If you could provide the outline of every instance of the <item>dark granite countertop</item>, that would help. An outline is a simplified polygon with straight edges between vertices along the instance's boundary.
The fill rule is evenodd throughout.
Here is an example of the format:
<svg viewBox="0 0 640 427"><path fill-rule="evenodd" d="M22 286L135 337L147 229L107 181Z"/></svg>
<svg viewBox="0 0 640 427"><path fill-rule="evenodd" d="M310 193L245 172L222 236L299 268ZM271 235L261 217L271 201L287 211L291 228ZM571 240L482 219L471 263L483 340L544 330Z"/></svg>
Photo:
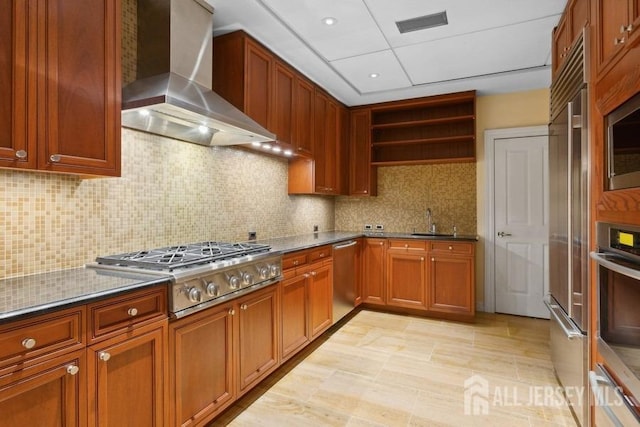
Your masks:
<svg viewBox="0 0 640 427"><path fill-rule="evenodd" d="M427 235L415 236L410 233L366 232L338 231L312 233L287 237L276 238L259 240L258 243L270 244L272 250L282 252L283 254L325 245L332 244L347 240L362 237L393 238L400 239L444 240L451 241L469 241L473 242L477 241L477 236L463 235L452 236L434 235Z"/></svg>
<svg viewBox="0 0 640 427"><path fill-rule="evenodd" d="M82 267L0 280L0 323L17 319L23 316L41 313L75 304L85 303L100 298L148 286L156 285L168 282L168 278L156 275L117 273Z"/></svg>
<svg viewBox="0 0 640 427"><path fill-rule="evenodd" d="M167 283L171 278L156 275L138 274L99 270L83 267L0 280L0 324L23 316L41 313L75 304L87 303L93 300L144 287ZM273 250L284 254L292 252L340 242L361 237L397 238L410 239L477 241L477 236L416 236L406 233L331 231L286 237L258 240L259 243L269 244Z"/></svg>

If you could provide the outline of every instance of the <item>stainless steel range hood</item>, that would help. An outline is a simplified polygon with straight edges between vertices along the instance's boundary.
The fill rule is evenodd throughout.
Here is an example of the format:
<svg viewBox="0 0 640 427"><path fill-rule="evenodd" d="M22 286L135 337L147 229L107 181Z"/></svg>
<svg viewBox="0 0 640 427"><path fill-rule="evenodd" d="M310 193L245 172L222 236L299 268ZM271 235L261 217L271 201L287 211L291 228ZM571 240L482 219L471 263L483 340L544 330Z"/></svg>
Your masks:
<svg viewBox="0 0 640 427"><path fill-rule="evenodd" d="M206 146L242 144L275 140L276 136L255 122L212 90L212 65L213 9L203 0L137 0L137 79L122 89L122 126Z"/></svg>

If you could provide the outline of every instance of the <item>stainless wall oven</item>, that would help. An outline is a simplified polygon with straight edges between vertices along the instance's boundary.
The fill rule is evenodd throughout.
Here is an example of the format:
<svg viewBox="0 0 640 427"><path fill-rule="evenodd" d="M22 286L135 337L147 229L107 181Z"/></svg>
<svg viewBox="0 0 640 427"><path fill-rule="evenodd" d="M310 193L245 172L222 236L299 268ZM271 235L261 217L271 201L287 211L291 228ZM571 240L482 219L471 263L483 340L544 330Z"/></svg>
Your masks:
<svg viewBox="0 0 640 427"><path fill-rule="evenodd" d="M591 254L597 265L598 317L597 344L598 352L604 359L604 364L596 366L596 372L590 373L592 388L598 381L606 387L613 388L620 398L598 402L597 395L603 391L594 389L596 407L603 409L602 413L611 421L611 425L630 425L626 423L618 424L621 417L632 417L637 425L640 421L640 406L637 399L640 398L640 227L599 222L596 227L597 251ZM616 411L621 412L622 415L616 415Z"/></svg>

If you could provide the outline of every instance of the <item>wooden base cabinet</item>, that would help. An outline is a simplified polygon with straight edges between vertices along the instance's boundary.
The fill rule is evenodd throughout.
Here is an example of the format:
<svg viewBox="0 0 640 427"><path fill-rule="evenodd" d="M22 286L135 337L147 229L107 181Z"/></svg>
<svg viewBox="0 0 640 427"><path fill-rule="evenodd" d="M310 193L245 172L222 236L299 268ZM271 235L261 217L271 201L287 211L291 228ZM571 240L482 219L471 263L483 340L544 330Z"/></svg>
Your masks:
<svg viewBox="0 0 640 427"><path fill-rule="evenodd" d="M364 241L363 259L362 263L363 267L362 276L362 296L363 302L369 304L382 305L386 305L385 278L386 239L369 238Z"/></svg>
<svg viewBox="0 0 640 427"><path fill-rule="evenodd" d="M333 272L331 260L315 263L311 266L309 288L309 308L310 338L312 340L321 334L332 325L333 315Z"/></svg>
<svg viewBox="0 0 640 427"><path fill-rule="evenodd" d="M170 379L171 425L180 426L200 425L210 420L235 400L234 372L235 354L233 343L233 318L235 311L233 304L225 304L189 316L170 324L170 364L171 370Z"/></svg>
<svg viewBox="0 0 640 427"><path fill-rule="evenodd" d="M308 314L309 310L308 283L308 274L295 275L295 270L291 272L290 277L284 279L281 284L281 352L283 361L291 357L310 342Z"/></svg>
<svg viewBox="0 0 640 427"><path fill-rule="evenodd" d="M165 425L165 397L166 361L166 349L167 319L154 324L139 328L124 336L110 339L90 347L88 351L89 369L89 381L93 381L93 385L89 388L89 426L116 427L127 425L158 427Z"/></svg>
<svg viewBox="0 0 640 427"><path fill-rule="evenodd" d="M432 255L430 259L430 270L428 310L451 313L451 312L471 315L475 314L474 300L473 259L468 257L459 257L436 255Z"/></svg>
<svg viewBox="0 0 640 427"><path fill-rule="evenodd" d="M28 426L41 426L80 427L86 424L86 374L85 353L84 349L11 373L7 376L0 378L0 427Z"/></svg>
<svg viewBox="0 0 640 427"><path fill-rule="evenodd" d="M279 320L278 310L277 285L273 285L263 290L252 293L246 297L238 300L237 305L239 310L237 318L238 324L237 342L238 354L237 374L238 378L238 396L243 394L274 370L279 364L278 328Z"/></svg>
<svg viewBox="0 0 640 427"><path fill-rule="evenodd" d="M425 258L427 252L419 253L407 253L390 249L389 248L387 258L387 305L402 307L422 309L426 309L426 275L427 277Z"/></svg>

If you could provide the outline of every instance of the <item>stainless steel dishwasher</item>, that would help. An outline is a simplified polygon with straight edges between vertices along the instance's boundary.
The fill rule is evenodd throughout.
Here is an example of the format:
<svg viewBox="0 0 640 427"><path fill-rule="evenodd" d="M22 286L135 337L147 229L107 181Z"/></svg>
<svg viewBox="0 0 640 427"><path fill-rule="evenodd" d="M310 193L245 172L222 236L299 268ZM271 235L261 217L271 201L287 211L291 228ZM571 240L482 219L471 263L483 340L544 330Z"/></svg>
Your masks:
<svg viewBox="0 0 640 427"><path fill-rule="evenodd" d="M357 241L353 240L333 245L333 324L337 322L347 314L354 308L355 296L356 272L356 259Z"/></svg>

